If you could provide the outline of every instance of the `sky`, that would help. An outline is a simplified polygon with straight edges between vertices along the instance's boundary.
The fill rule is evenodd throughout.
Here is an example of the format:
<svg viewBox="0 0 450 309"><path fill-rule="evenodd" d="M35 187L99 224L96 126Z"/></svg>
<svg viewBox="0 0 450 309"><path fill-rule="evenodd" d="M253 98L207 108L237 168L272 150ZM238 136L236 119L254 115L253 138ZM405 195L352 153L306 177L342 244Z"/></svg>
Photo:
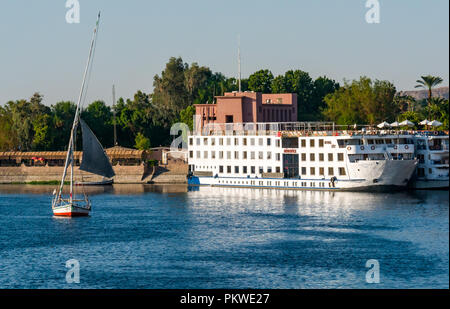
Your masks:
<svg viewBox="0 0 450 309"><path fill-rule="evenodd" d="M44 104L51 105L63 100L76 101L81 84L83 72L98 11L103 12L88 92L87 101L103 100L108 104L112 103L112 84L116 89L116 97L132 98L138 89L150 94L153 89L153 76L161 73L170 57L182 57L186 63L196 62L232 78L238 75L237 55L238 35L241 43L242 76L246 77L260 69L270 69L275 76L291 69L299 69L309 72L313 79L324 75L341 83L345 80L357 79L361 76L390 81L400 90L412 90L421 75L435 75L444 78L443 86L449 86L449 0L380 0L380 23L366 23L366 0L159 0L80 0L80 23L66 23L66 0L0 0L0 105L12 100L30 98L35 91L44 95Z"/></svg>

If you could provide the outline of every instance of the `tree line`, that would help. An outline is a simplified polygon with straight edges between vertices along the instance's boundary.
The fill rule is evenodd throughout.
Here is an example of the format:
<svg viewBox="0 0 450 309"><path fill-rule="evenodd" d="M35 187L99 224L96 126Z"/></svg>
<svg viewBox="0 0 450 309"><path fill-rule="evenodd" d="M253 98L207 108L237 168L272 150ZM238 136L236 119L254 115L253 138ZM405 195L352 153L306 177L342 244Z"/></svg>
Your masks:
<svg viewBox="0 0 450 309"><path fill-rule="evenodd" d="M215 97L224 93L238 90L238 81L196 63L188 64L183 62L182 58L171 57L161 74L155 76L153 82L153 92L148 94L138 90L132 99L119 98L114 107L106 105L104 101L94 101L82 110L81 117L88 124L104 147L111 147L114 143L113 139L114 113L117 132L117 138L119 146L143 149L170 144L173 137L169 135L172 124L179 122L187 123L192 129L192 117L195 111L194 104L205 103L214 103ZM431 88L442 82L439 77L424 76L417 84L429 90L428 100L418 101L411 97L397 95L396 87L388 81L373 80L363 76L359 80L347 81L342 85L324 76L313 79L308 73L301 70L290 70L282 75L274 76L270 70L264 69L251 74L248 78L241 80L241 90L268 93L296 93L298 100L298 121L333 121L339 124L376 124L383 121L391 121L408 119L417 122L426 118L439 120L444 123L443 127L448 129L448 100L432 97ZM66 150L76 107L74 102L65 101L49 106L42 104L43 95L35 93L29 100L10 101L0 107L0 151L33 151Z"/></svg>

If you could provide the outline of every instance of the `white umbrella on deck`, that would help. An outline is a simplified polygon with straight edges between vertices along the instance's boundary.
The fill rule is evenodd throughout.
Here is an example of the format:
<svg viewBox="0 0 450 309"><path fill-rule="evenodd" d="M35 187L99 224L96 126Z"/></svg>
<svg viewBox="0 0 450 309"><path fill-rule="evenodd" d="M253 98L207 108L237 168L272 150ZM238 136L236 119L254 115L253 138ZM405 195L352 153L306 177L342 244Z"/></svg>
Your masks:
<svg viewBox="0 0 450 309"><path fill-rule="evenodd" d="M418 124L422 125L429 125L430 122L426 119L424 120Z"/></svg>
<svg viewBox="0 0 450 309"><path fill-rule="evenodd" d="M415 124L412 122L408 120L405 120L398 125L402 126L406 126L413 127Z"/></svg>
<svg viewBox="0 0 450 309"><path fill-rule="evenodd" d="M434 121L429 122L428 125L437 127L442 125L442 123L436 120L432 120Z"/></svg>
<svg viewBox="0 0 450 309"><path fill-rule="evenodd" d="M385 128L390 127L390 124L385 121L377 125L378 128Z"/></svg>
<svg viewBox="0 0 450 309"><path fill-rule="evenodd" d="M392 127L398 127L400 124L396 121L392 123L389 125Z"/></svg>

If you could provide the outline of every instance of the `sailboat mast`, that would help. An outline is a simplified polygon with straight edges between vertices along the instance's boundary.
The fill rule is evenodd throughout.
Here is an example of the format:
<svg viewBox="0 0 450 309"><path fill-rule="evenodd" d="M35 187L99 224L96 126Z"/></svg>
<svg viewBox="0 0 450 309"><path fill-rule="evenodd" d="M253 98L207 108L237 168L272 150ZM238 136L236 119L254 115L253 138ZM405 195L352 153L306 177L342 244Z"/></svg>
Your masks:
<svg viewBox="0 0 450 309"><path fill-rule="evenodd" d="M76 133L81 105L83 95L85 87L86 79L92 56L99 25L100 19L100 13L99 11L96 24L92 38L89 53L88 58L83 77L83 79L78 99L73 125L71 130L71 134L69 143L69 147L66 158L65 166L60 186L58 197L58 199L61 195L64 184L64 182L67 172L68 165L71 164L72 166L71 170L72 172L70 188L70 192L71 200L72 202L73 182L73 168L74 160L73 156L74 144L74 135Z"/></svg>

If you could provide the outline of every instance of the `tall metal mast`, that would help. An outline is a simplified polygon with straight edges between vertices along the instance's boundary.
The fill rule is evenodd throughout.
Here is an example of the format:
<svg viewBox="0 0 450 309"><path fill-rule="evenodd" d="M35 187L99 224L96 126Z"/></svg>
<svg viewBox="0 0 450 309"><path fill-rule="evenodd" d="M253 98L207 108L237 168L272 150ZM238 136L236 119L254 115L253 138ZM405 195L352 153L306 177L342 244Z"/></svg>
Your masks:
<svg viewBox="0 0 450 309"><path fill-rule="evenodd" d="M116 124L116 111L115 107L116 103L115 94L115 87L113 84L112 88L113 104L113 113L114 131L114 146L116 146L118 145L117 141Z"/></svg>
<svg viewBox="0 0 450 309"><path fill-rule="evenodd" d="M239 94L241 91L241 64L240 47L240 33L238 36L238 80Z"/></svg>

